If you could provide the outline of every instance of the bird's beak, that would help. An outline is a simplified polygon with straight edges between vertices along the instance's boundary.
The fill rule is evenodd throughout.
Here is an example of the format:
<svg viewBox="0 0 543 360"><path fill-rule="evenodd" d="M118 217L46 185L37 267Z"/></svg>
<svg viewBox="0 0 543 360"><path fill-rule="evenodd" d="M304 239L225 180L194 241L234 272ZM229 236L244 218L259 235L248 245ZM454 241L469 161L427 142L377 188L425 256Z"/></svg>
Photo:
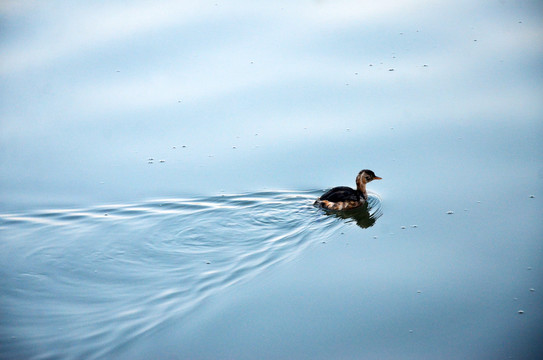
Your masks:
<svg viewBox="0 0 543 360"><path fill-rule="evenodd" d="M376 176L375 175L374 180L380 180L383 178Z"/></svg>

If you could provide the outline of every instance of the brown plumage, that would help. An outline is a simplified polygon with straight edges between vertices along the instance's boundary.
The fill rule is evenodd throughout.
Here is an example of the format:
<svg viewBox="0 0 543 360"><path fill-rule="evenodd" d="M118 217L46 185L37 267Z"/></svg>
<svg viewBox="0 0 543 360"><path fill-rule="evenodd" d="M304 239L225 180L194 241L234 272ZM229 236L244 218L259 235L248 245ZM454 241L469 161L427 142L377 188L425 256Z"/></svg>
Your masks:
<svg viewBox="0 0 543 360"><path fill-rule="evenodd" d="M374 172L367 169L365 169L360 171L356 178L356 183L357 187L356 190L346 186L335 187L329 190L316 200L315 204L327 209L334 210L346 210L358 207L366 203L367 197L366 184L374 180L379 180L383 178L376 176Z"/></svg>

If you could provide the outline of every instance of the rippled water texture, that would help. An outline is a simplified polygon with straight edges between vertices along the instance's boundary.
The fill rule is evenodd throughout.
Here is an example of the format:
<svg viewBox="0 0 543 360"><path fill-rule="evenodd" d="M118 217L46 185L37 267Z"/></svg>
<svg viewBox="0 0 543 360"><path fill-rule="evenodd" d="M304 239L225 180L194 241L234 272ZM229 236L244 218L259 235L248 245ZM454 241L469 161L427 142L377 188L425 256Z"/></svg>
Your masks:
<svg viewBox="0 0 543 360"><path fill-rule="evenodd" d="M179 1L42 1L0 1L0 359L175 359L418 360L543 359L540 337L543 332L543 66L543 0L427 0ZM374 192L369 209L330 214L313 206L314 199L332 186L353 186L360 169L370 169L383 179L367 186Z"/></svg>
<svg viewBox="0 0 543 360"><path fill-rule="evenodd" d="M276 263L295 256L308 245L325 239L346 221L365 227L371 226L381 214L379 199L373 194L370 199L370 207L339 216L334 213L327 214L311 205L319 192L288 192L282 191L188 199L171 199L135 204L114 205L72 210L53 210L24 214L4 214L0 216L2 233L0 262L3 316L2 337L10 341L2 350L2 358L95 358L103 356L143 334L154 330L168 320L181 318L207 297L226 287L255 275Z"/></svg>

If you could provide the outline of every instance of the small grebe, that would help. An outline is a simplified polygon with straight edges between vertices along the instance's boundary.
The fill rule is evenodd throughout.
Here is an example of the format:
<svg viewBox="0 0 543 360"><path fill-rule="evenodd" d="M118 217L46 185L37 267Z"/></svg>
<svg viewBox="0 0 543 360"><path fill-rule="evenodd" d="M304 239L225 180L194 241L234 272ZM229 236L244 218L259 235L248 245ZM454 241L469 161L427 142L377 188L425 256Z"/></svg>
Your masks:
<svg viewBox="0 0 543 360"><path fill-rule="evenodd" d="M374 180L381 180L382 178L375 175L373 171L365 169L360 171L356 178L357 189L355 190L349 187L341 186L332 188L316 200L315 205L319 205L324 208L332 210L346 210L358 207L366 203L368 196L366 190L366 184Z"/></svg>

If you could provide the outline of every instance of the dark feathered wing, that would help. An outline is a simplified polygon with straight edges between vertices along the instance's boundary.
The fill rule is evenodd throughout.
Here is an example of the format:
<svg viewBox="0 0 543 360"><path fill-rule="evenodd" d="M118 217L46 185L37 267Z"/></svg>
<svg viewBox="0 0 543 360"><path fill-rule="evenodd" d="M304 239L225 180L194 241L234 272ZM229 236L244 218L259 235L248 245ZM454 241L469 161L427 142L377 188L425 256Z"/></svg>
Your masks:
<svg viewBox="0 0 543 360"><path fill-rule="evenodd" d="M320 197L320 200L327 200L331 202L357 201L360 201L361 197L361 194L355 190L349 187L342 186L340 187L336 187L331 189L325 193Z"/></svg>

